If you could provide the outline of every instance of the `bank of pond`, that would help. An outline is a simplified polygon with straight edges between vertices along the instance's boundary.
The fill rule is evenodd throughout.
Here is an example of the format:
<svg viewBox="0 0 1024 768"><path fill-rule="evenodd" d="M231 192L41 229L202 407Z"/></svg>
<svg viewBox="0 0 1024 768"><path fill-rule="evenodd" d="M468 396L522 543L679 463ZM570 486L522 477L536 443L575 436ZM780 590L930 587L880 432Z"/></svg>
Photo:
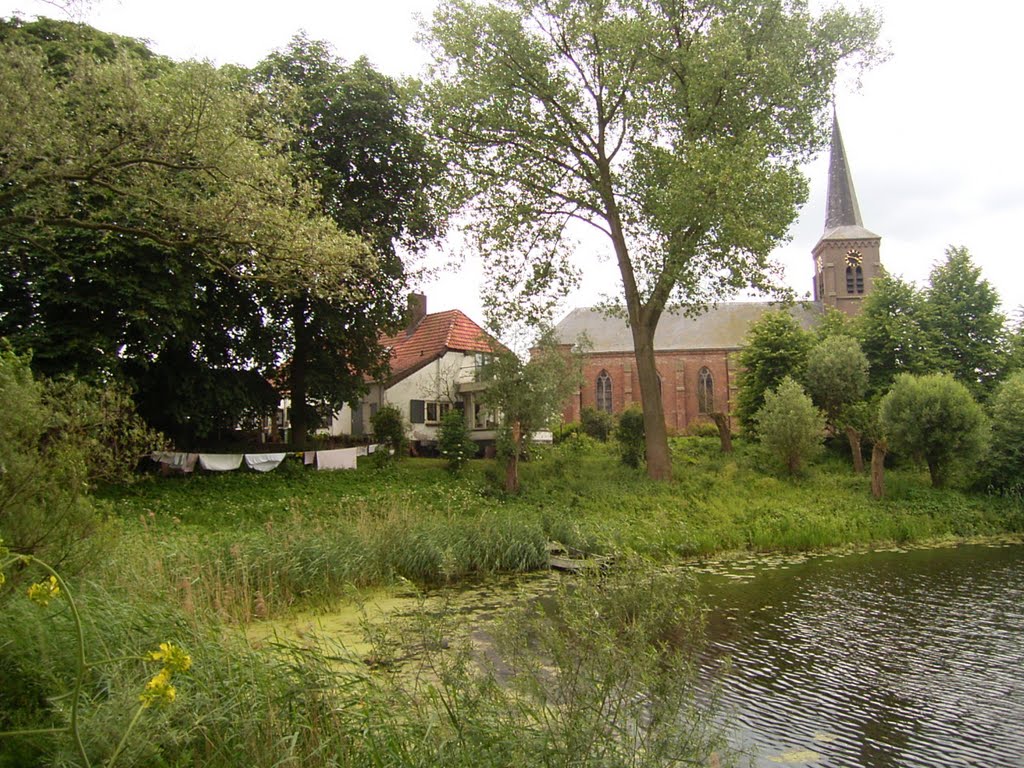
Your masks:
<svg viewBox="0 0 1024 768"><path fill-rule="evenodd" d="M976 573L947 591L924 575L901 581L917 558L955 557L961 552L1018 553L1006 572L989 569L1020 609L1020 544L880 552L876 549L1018 534L1024 529L1020 500L929 486L926 472L911 466L891 469L886 500L871 499L868 478L854 475L840 456L830 457L795 482L761 472L748 445L724 457L713 440L676 440L674 482L652 483L601 446L559 447L538 453L522 467L523 493L506 497L495 462L476 462L456 477L437 461L422 459L323 474L284 464L272 473L144 480L100 493L94 531L71 546L61 567L81 613L85 667L65 593L40 606L24 598L26 588L45 574L12 566L0 597L0 732L32 731L0 737L0 766L114 764L194 766L629 765L697 764L934 765L938 755L997 766L1018 743L1001 735L973 747L948 735L959 727L972 737L999 724L1020 725L1019 679L996 663L1019 655L1020 617L983 588ZM557 576L548 571L553 548L573 558L592 558L608 567ZM989 674L999 701L979 708L964 703L970 675ZM950 655L914 656L920 636L898 634L912 627L950 639ZM1009 639L989 657L959 655L972 633ZM164 642L191 654L190 669L161 679ZM920 697L955 677L942 710L929 711ZM377 614L382 589L392 610ZM951 637L960 626L971 628L964 640ZM955 572L944 560L931 573ZM750 655L774 649L777 659Z"/></svg>

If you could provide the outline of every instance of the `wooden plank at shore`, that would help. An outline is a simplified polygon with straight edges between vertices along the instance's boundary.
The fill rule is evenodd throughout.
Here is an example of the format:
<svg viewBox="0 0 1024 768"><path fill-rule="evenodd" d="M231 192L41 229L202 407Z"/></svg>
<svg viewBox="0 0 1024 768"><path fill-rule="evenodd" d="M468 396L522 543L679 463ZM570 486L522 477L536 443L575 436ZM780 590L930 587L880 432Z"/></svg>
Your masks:
<svg viewBox="0 0 1024 768"><path fill-rule="evenodd" d="M607 559L576 559L552 555L549 558L549 565L552 569L571 572L577 572L589 570L597 570L607 564Z"/></svg>

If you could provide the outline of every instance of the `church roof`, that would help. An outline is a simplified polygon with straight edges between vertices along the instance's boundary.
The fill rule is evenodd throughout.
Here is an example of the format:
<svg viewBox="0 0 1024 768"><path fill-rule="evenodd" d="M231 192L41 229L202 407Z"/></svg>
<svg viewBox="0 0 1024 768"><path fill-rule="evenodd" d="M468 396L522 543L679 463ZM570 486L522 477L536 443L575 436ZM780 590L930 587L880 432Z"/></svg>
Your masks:
<svg viewBox="0 0 1024 768"><path fill-rule="evenodd" d="M483 329L458 309L424 315L416 325L395 335L380 338L380 344L390 351L390 377L388 383L389 387L450 351L490 353L500 348Z"/></svg>
<svg viewBox="0 0 1024 768"><path fill-rule="evenodd" d="M781 307L777 302L730 302L719 304L692 318L680 312L667 312L661 316L655 336L655 350L659 352L689 350L732 350L742 348L750 325L768 311ZM630 329L623 318L608 315L598 309L582 308L571 311L554 329L560 343L573 344L583 332L589 339L592 353L633 352L633 342ZM804 328L811 328L822 312L821 304L801 303L792 307L791 311Z"/></svg>
<svg viewBox="0 0 1024 768"><path fill-rule="evenodd" d="M837 118L834 111L831 144L826 211L825 232L820 240L833 240L879 238L864 227Z"/></svg>

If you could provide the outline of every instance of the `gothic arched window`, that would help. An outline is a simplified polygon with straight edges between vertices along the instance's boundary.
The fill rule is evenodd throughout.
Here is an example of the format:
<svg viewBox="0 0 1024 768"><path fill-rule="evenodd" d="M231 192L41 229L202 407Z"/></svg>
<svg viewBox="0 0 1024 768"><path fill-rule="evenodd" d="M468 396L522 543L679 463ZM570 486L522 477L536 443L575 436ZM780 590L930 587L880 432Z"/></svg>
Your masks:
<svg viewBox="0 0 1024 768"><path fill-rule="evenodd" d="M847 254L846 261L846 286L848 294L864 294L864 279L862 265L862 256L859 251L851 249Z"/></svg>
<svg viewBox="0 0 1024 768"><path fill-rule="evenodd" d="M710 371L707 367L702 367L698 374L698 384L697 388L698 406L698 412L702 414L709 414L714 412L714 384L712 375Z"/></svg>
<svg viewBox="0 0 1024 768"><path fill-rule="evenodd" d="M612 413L612 384L611 379L606 370L602 370L598 376L596 382L596 410Z"/></svg>

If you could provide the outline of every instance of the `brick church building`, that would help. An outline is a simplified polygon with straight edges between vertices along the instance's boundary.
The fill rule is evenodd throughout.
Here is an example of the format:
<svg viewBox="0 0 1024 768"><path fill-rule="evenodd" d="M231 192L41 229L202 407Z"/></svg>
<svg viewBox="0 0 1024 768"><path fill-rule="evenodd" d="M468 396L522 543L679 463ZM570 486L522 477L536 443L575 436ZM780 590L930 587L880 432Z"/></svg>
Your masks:
<svg viewBox="0 0 1024 768"><path fill-rule="evenodd" d="M776 305L768 302L724 302L693 318L667 311L661 318L655 336L655 355L668 433L685 433L694 423L711 422L710 414L720 411L732 414L737 384L737 356L751 324ZM813 249L813 301L796 304L791 311L804 327L812 327L826 307L834 307L851 316L857 314L880 269L880 237L864 228L838 123L833 120L824 234ZM623 319L606 315L599 310L582 308L574 310L556 326L557 337L565 344L572 344L584 331L592 343L583 367L584 384L563 411L565 421L578 421L582 408L590 406L616 415L641 399L630 330Z"/></svg>

